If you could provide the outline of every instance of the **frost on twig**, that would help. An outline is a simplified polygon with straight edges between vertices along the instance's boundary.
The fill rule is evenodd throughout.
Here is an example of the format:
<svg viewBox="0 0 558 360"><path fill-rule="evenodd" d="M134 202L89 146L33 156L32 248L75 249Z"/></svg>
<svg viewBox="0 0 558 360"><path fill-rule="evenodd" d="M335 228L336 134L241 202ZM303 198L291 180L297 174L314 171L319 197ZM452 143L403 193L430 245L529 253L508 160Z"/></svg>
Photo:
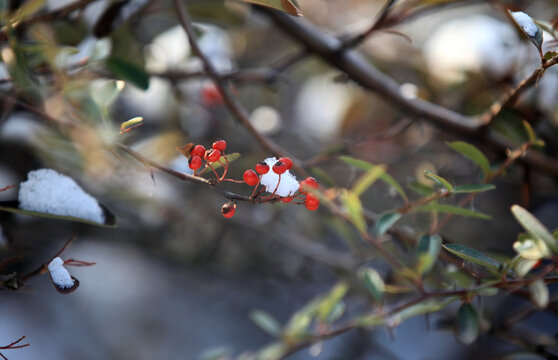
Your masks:
<svg viewBox="0 0 558 360"><path fill-rule="evenodd" d="M20 184L18 197L19 203L19 208L23 210L39 212L62 216L68 216L87 220L101 224L105 224L105 217L103 209L99 204L95 198L85 192L81 188L74 180L51 169L41 169L29 172L27 181Z"/></svg>
<svg viewBox="0 0 558 360"><path fill-rule="evenodd" d="M72 292L78 288L79 282L76 278L72 277L64 266L64 261L59 257L55 257L48 265L48 270L53 283L56 289L63 294L67 294Z"/></svg>

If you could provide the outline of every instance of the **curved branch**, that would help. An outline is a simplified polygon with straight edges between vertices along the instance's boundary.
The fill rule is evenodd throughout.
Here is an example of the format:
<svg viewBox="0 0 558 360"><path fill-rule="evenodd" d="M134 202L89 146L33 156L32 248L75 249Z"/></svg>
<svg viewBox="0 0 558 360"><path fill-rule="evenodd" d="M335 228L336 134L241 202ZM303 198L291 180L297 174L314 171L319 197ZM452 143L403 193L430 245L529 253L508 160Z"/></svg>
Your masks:
<svg viewBox="0 0 558 360"><path fill-rule="evenodd" d="M479 138L487 144L499 150L504 151L514 146L513 142L494 130L486 127L486 123L493 117L499 114L502 107L511 105L524 90L536 83L537 76L558 62L558 55L547 61L530 76L496 102L488 112L479 116L467 116L430 102L419 99L408 99L401 94L399 84L391 78L378 70L371 63L355 50L344 48L342 41L321 31L303 20L292 18L274 10L258 7L257 9L273 20L280 28L306 47L311 52L321 57L334 67L344 72L355 82L365 88L375 92L394 105L415 116L425 118L442 127L455 133L469 137ZM520 160L529 166L558 178L558 161L543 154L532 151L528 151Z"/></svg>

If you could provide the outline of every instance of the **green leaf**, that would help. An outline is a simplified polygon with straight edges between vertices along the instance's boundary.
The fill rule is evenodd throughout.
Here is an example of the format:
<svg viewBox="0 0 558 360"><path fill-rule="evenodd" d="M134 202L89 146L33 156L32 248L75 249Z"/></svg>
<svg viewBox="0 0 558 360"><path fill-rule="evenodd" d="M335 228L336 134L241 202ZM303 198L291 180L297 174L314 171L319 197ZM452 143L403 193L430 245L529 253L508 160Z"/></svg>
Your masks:
<svg viewBox="0 0 558 360"><path fill-rule="evenodd" d="M438 175L434 174L431 170L426 170L424 175L428 178L432 180L440 185L446 189L447 191L452 192L453 190L453 186L446 180Z"/></svg>
<svg viewBox="0 0 558 360"><path fill-rule="evenodd" d="M318 313L318 317L323 323L329 318L336 307L341 301L347 292L349 288L348 284L342 283L338 283L322 301L318 307L317 311Z"/></svg>
<svg viewBox="0 0 558 360"><path fill-rule="evenodd" d="M442 301L439 299L429 299L415 305L410 306L398 312L391 316L388 320L388 324L393 327L397 326L404 321L410 318L417 316L431 313L439 311L452 302L458 298L456 297L451 297L444 301Z"/></svg>
<svg viewBox="0 0 558 360"><path fill-rule="evenodd" d="M549 302L549 291L545 283L542 279L538 279L529 285L529 290L530 296L535 305L540 309L546 308Z"/></svg>
<svg viewBox="0 0 558 360"><path fill-rule="evenodd" d="M145 71L145 70L130 62L114 57L110 57L106 59L106 65L109 70L123 80L128 81L139 88L143 90L147 90L149 86L149 75Z"/></svg>
<svg viewBox="0 0 558 360"><path fill-rule="evenodd" d="M110 106L124 88L125 82L121 80L107 80L100 82L93 82L91 91L93 100L100 106Z"/></svg>
<svg viewBox="0 0 558 360"><path fill-rule="evenodd" d="M362 160L354 158L347 156L339 156L339 159L347 164L363 170L368 171L377 166ZM401 185L391 176L385 172L380 175L380 179L390 186L395 189L400 196L407 202L408 199Z"/></svg>
<svg viewBox="0 0 558 360"><path fill-rule="evenodd" d="M557 56L558 56L558 52L554 51L548 51L544 54L543 59L547 61Z"/></svg>
<svg viewBox="0 0 558 360"><path fill-rule="evenodd" d="M281 359L288 353L288 349L287 344L280 342L276 342L266 346L261 350L257 353L256 358L258 360L277 360Z"/></svg>
<svg viewBox="0 0 558 360"><path fill-rule="evenodd" d="M352 191L359 196L361 196L385 171L385 166L374 166L369 170L362 175L361 176L354 185Z"/></svg>
<svg viewBox="0 0 558 360"><path fill-rule="evenodd" d="M250 319L263 330L272 336L276 337L280 336L281 332L281 326L277 320L273 316L266 312L259 310L254 310L249 314Z"/></svg>
<svg viewBox="0 0 558 360"><path fill-rule="evenodd" d="M533 143L537 141L537 139L534 131L528 121L522 120L522 123L525 129L527 136L528 141L531 143Z"/></svg>
<svg viewBox="0 0 558 360"><path fill-rule="evenodd" d="M434 212L451 214L468 217L476 218L486 220L490 220L491 216L486 214L463 208L450 205L443 205L434 203L430 203L417 208L413 211L426 212Z"/></svg>
<svg viewBox="0 0 558 360"><path fill-rule="evenodd" d="M450 148L458 152L465 157L472 161L480 167L483 172L485 178L491 174L490 164L488 160L482 152L476 147L468 143L461 141L457 141L450 143L446 143Z"/></svg>
<svg viewBox="0 0 558 360"><path fill-rule="evenodd" d="M137 126L143 122L143 117L135 117L131 119L122 123L121 126L121 134L130 130L134 127Z"/></svg>
<svg viewBox="0 0 558 360"><path fill-rule="evenodd" d="M469 193L482 192L492 190L496 188L494 185L490 184L468 184L470 185L465 185L457 186L454 188L453 193Z"/></svg>
<svg viewBox="0 0 558 360"><path fill-rule="evenodd" d="M49 218L53 219L84 223L87 224L104 227L112 227L116 226L116 221L115 217L107 208L100 204L98 205L102 208L104 215L105 219L105 223L101 224L96 222L81 218L76 217L59 215L42 212L23 210L15 206L11 206L5 202L0 203L0 211L4 211L19 214L36 217Z"/></svg>
<svg viewBox="0 0 558 360"><path fill-rule="evenodd" d="M254 4L273 8L287 13L291 15L298 16L303 16L301 11L294 1L290 0L238 0L240 1Z"/></svg>
<svg viewBox="0 0 558 360"><path fill-rule="evenodd" d="M342 195L343 200L346 208L349 219L361 233L366 232L366 224L360 199L356 193L349 191L345 191Z"/></svg>
<svg viewBox="0 0 558 360"><path fill-rule="evenodd" d="M455 335L458 340L464 344L468 345L474 342L477 338L479 334L480 326L479 315L475 309L472 305L468 303L463 303L460 307L458 311L457 322L455 331Z"/></svg>
<svg viewBox="0 0 558 360"><path fill-rule="evenodd" d="M358 271L359 276L362 280L366 288L372 296L377 302L381 302L383 298L383 294L385 289L385 285L383 280L379 274L375 269L371 268L364 268Z"/></svg>
<svg viewBox="0 0 558 360"><path fill-rule="evenodd" d="M430 186L419 181L416 181L416 180L409 183L409 188L414 191L419 195L423 197L425 197L433 194L434 192L433 188Z"/></svg>
<svg viewBox="0 0 558 360"><path fill-rule="evenodd" d="M417 271L421 274L425 274L432 268L435 263L439 253L441 249L442 240L439 235L435 234L436 235L423 235L420 239L418 243L418 260Z"/></svg>
<svg viewBox="0 0 558 360"><path fill-rule="evenodd" d="M460 258L495 271L498 271L502 264L496 260L476 250L462 245L456 244L445 244L441 246L443 246L446 250Z"/></svg>
<svg viewBox="0 0 558 360"><path fill-rule="evenodd" d="M230 153L232 154L227 154L225 155L228 160L229 164L234 161L240 158L242 154L238 153ZM225 160L223 156L219 161L211 163L211 164L214 169L218 169L222 167L225 162ZM202 171L198 173L198 175L202 175L207 172L212 172L211 168L207 168Z"/></svg>
<svg viewBox="0 0 558 360"><path fill-rule="evenodd" d="M382 236L401 218L402 214L395 212L386 213L381 215L378 219L374 225L374 232L376 236Z"/></svg>
<svg viewBox="0 0 558 360"><path fill-rule="evenodd" d="M16 26L22 21L29 17L40 10L45 4L47 0L32 0L24 3L9 20L12 26Z"/></svg>
<svg viewBox="0 0 558 360"><path fill-rule="evenodd" d="M558 253L558 240L553 237L551 233L547 230L541 222L529 212L525 209L518 205L514 205L510 208L514 216L524 229L536 239L542 240L554 253Z"/></svg>
<svg viewBox="0 0 558 360"><path fill-rule="evenodd" d="M335 181L334 181L330 175L320 168L315 166L310 168L310 171L313 176L322 184L327 187L336 187Z"/></svg>

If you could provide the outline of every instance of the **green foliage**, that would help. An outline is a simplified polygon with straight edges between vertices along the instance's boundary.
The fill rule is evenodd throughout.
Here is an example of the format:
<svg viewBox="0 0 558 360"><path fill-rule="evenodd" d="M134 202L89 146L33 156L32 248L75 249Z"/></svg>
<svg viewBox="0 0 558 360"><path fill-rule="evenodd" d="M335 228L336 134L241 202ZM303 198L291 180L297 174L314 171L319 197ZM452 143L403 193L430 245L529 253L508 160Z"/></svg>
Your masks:
<svg viewBox="0 0 558 360"><path fill-rule="evenodd" d="M122 59L114 57L110 57L106 59L106 65L108 69L121 79L125 81L128 81L132 84L143 90L148 89L149 85L149 76L143 69L132 63Z"/></svg>
<svg viewBox="0 0 558 360"><path fill-rule="evenodd" d="M364 268L359 271L359 276L362 280L365 286L368 291L377 302L381 302L382 301L385 289L385 285L383 280L379 274L375 269L371 268Z"/></svg>
<svg viewBox="0 0 558 360"><path fill-rule="evenodd" d="M474 146L468 143L461 141L454 141L456 142L448 143L448 145L450 148L458 152L465 157L472 161L480 167L483 173L485 178L489 177L491 174L490 164L488 160L484 154L480 150Z"/></svg>
<svg viewBox="0 0 558 360"><path fill-rule="evenodd" d="M479 316L477 312L473 306L468 303L464 303L459 307L455 334L457 339L464 344L468 345L474 342L477 338L479 334L480 326Z"/></svg>
<svg viewBox="0 0 558 360"><path fill-rule="evenodd" d="M430 203L425 205L424 205L417 208L413 211L424 212L433 212L449 214L480 219L486 220L490 220L492 216L471 210L455 206L449 205L445 205L434 203Z"/></svg>
<svg viewBox="0 0 558 360"><path fill-rule="evenodd" d="M455 255L465 260L482 266L486 268L495 272L499 270L502 264L496 260L476 250L462 245L454 244L445 244L441 246L443 246L446 250Z"/></svg>
<svg viewBox="0 0 558 360"><path fill-rule="evenodd" d="M379 219L375 222L374 227L374 232L376 236L382 236L401 218L402 214L395 212L390 212L381 215Z"/></svg>
<svg viewBox="0 0 558 360"><path fill-rule="evenodd" d="M441 249L442 241L441 237L438 235L423 235L419 240L417 249L418 255L418 259L417 270L421 275L427 273L434 265L438 257L438 255Z"/></svg>

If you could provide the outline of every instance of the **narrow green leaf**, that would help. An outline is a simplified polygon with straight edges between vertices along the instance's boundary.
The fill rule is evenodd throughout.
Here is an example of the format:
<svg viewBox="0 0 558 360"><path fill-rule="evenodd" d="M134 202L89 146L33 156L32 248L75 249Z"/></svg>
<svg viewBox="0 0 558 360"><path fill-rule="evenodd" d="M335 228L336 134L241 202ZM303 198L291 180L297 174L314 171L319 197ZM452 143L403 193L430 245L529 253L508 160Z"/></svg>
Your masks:
<svg viewBox="0 0 558 360"><path fill-rule="evenodd" d="M281 326L277 320L273 316L266 312L259 310L253 310L249 315L250 319L263 330L269 334L274 337L278 337L281 333Z"/></svg>
<svg viewBox="0 0 558 360"><path fill-rule="evenodd" d="M149 75L145 71L145 70L130 62L114 57L110 57L106 59L106 65L109 70L123 80L128 81L139 88L143 90L147 90L149 86Z"/></svg>
<svg viewBox="0 0 558 360"><path fill-rule="evenodd" d="M470 185L465 185L457 186L454 188L453 193L467 193L482 192L492 190L496 188L494 185L490 184L468 184Z"/></svg>
<svg viewBox="0 0 558 360"><path fill-rule="evenodd" d="M291 15L298 16L303 16L301 11L294 1L290 0L238 0L240 1L273 8L287 13Z"/></svg>
<svg viewBox="0 0 558 360"><path fill-rule="evenodd" d="M455 334L456 338L461 342L466 345L473 343L477 338L479 334L480 326L479 316L477 312L473 306L468 303L464 303L459 307Z"/></svg>
<svg viewBox="0 0 558 360"><path fill-rule="evenodd" d="M529 285L529 290L530 296L535 305L540 309L546 308L549 302L549 291L545 283L542 279L538 279Z"/></svg>
<svg viewBox="0 0 558 360"><path fill-rule="evenodd" d="M374 232L376 236L382 236L401 218L402 214L395 212L386 213L381 215L378 219L374 225Z"/></svg>
<svg viewBox="0 0 558 360"><path fill-rule="evenodd" d="M450 205L444 205L433 203L429 203L418 208L413 211L426 212L434 212L451 214L468 217L476 218L486 220L490 220L491 216L486 214L463 208Z"/></svg>
<svg viewBox="0 0 558 360"><path fill-rule="evenodd" d="M440 185L446 189L447 191L452 192L453 190L453 186L446 180L438 175L434 174L431 170L426 170L424 175L428 178L432 180Z"/></svg>
<svg viewBox="0 0 558 360"><path fill-rule="evenodd" d="M366 171L370 170L377 165L374 165L362 160L361 160L347 156L341 156L338 158L347 164ZM406 201L408 200L405 192L400 184L391 176L385 172L380 176L380 179L390 186L395 189L398 194Z"/></svg>
<svg viewBox="0 0 558 360"><path fill-rule="evenodd" d="M232 153L230 154L226 154L226 158L228 159L229 164L234 161L240 158L242 154L238 153ZM223 156L219 161L211 163L211 164L214 169L218 169L222 167L225 162L225 160ZM207 168L203 171L198 173L198 175L202 175L207 172L212 172L211 168Z"/></svg>
<svg viewBox="0 0 558 360"><path fill-rule="evenodd" d="M429 299L415 305L410 306L391 316L388 320L388 324L391 326L396 326L408 319L417 316L431 313L436 312L442 309L452 302L458 298L456 297L451 297L446 300L442 301L438 299Z"/></svg>
<svg viewBox="0 0 558 360"><path fill-rule="evenodd" d="M441 249L442 240L439 235L435 234L436 235L423 235L419 241L417 250L419 255L418 260L417 270L421 275L426 273L432 268L435 263L439 253Z"/></svg>
<svg viewBox="0 0 558 360"><path fill-rule="evenodd" d="M480 167L484 174L484 177L488 177L491 173L490 164L488 160L482 152L476 147L468 143L461 141L456 141L451 143L446 143L450 148L458 152L465 157L472 161Z"/></svg>
<svg viewBox="0 0 558 360"><path fill-rule="evenodd" d="M514 205L510 208L514 216L524 229L536 239L542 240L554 253L558 253L558 240L553 237L551 233L547 230L541 222L529 212L525 209L518 205Z"/></svg>
<svg viewBox="0 0 558 360"><path fill-rule="evenodd" d="M362 175L361 176L354 185L352 191L359 196L361 196L385 171L385 166L375 166L369 170Z"/></svg>
<svg viewBox="0 0 558 360"><path fill-rule="evenodd" d="M496 296L498 293L498 288L491 287L487 287L485 288L481 288L474 291L474 293L480 296Z"/></svg>
<svg viewBox="0 0 558 360"><path fill-rule="evenodd" d="M266 346L258 352L255 359L260 360L278 360L283 358L287 354L288 350L287 344L280 342L276 342Z"/></svg>
<svg viewBox="0 0 558 360"><path fill-rule="evenodd" d="M346 307L344 302L342 301L341 301L336 304L335 305L329 314L323 321L327 324L331 324L338 320L344 313Z"/></svg>
<svg viewBox="0 0 558 360"><path fill-rule="evenodd" d="M120 132L122 133L127 132L133 128L133 127L137 126L143 122L143 117L135 117L131 119L122 123L121 124L121 128Z"/></svg>
<svg viewBox="0 0 558 360"><path fill-rule="evenodd" d="M362 204L358 195L350 191L346 191L342 197L344 201L348 216L351 221L360 232L366 232L366 223L363 214Z"/></svg>
<svg viewBox="0 0 558 360"><path fill-rule="evenodd" d="M338 283L322 301L317 310L319 319L324 322L329 318L336 307L341 301L347 292L350 287L345 283Z"/></svg>
<svg viewBox="0 0 558 360"><path fill-rule="evenodd" d="M494 259L476 250L462 245L456 244L445 244L441 246L443 246L446 250L459 257L465 260L487 268L496 271L501 267L501 263Z"/></svg>
<svg viewBox="0 0 558 360"><path fill-rule="evenodd" d="M19 22L24 20L40 10L45 4L47 0L32 0L26 2L21 6L19 8L11 19L9 19L11 26L17 26Z"/></svg>
<svg viewBox="0 0 558 360"><path fill-rule="evenodd" d="M379 274L375 269L371 268L364 268L359 271L359 276L362 280L366 288L372 296L377 302L381 302L383 298L383 294L385 289L385 285L383 280Z"/></svg>
<svg viewBox="0 0 558 360"><path fill-rule="evenodd" d="M533 143L537 141L537 139L534 131L528 121L522 120L523 125L527 134L527 138L530 143Z"/></svg>

